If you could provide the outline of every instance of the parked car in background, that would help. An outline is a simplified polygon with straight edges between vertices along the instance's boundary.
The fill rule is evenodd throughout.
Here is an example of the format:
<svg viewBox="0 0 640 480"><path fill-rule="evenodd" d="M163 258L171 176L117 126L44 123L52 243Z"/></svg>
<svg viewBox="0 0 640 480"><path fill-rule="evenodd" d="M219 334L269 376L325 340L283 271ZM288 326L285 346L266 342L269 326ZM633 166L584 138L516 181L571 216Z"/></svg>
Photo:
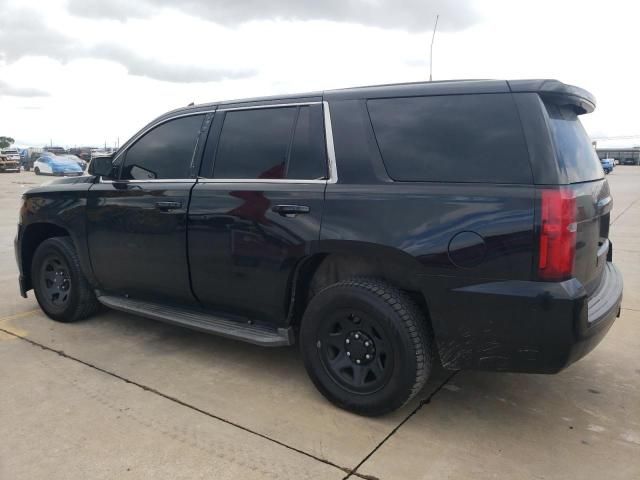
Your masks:
<svg viewBox="0 0 640 480"><path fill-rule="evenodd" d="M637 161L633 158L629 157L622 159L622 164L625 165L637 165Z"/></svg>
<svg viewBox="0 0 640 480"><path fill-rule="evenodd" d="M91 160L91 152L92 148L90 147L78 147L74 148L70 148L69 153L75 155L84 160L87 161L87 162Z"/></svg>
<svg viewBox="0 0 640 480"><path fill-rule="evenodd" d="M32 289L42 310L53 320L72 323L98 311L99 305L264 346L299 345L306 369L318 390L338 406L366 415L379 415L399 408L420 392L437 361L449 370L470 369L554 374L584 356L600 342L620 314L623 289L621 272L613 265L609 229L613 201L603 169L579 118L595 110L595 98L587 91L552 80L480 80L386 85L198 105L168 112L144 127L113 156L93 158L86 177L55 180L23 194L15 246L21 295Z"/></svg>
<svg viewBox="0 0 640 480"><path fill-rule="evenodd" d="M71 159L49 153L45 153L34 162L34 173L37 175L46 174L44 175L67 176L78 176L83 174L83 170L77 162Z"/></svg>
<svg viewBox="0 0 640 480"><path fill-rule="evenodd" d="M72 154L64 154L62 155L58 155L58 157L62 158L66 158L77 163L81 168L83 171L87 169L88 162L84 160L76 155Z"/></svg>
<svg viewBox="0 0 640 480"><path fill-rule="evenodd" d="M9 171L20 171L20 153L17 149L11 148L3 149L0 154L2 157L0 160L0 171L4 172Z"/></svg>
<svg viewBox="0 0 640 480"><path fill-rule="evenodd" d="M0 172L6 172L10 171L19 172L20 170L20 163L18 159L17 161L13 155L11 157L4 153L0 153Z"/></svg>
<svg viewBox="0 0 640 480"><path fill-rule="evenodd" d="M611 173L614 169L615 165L614 159L609 158L605 158L600 160L602 166L605 173L607 174Z"/></svg>
<svg viewBox="0 0 640 480"><path fill-rule="evenodd" d="M68 153L67 152L67 150L62 147L52 146L48 147L44 147L44 151L47 152L57 155L64 154Z"/></svg>

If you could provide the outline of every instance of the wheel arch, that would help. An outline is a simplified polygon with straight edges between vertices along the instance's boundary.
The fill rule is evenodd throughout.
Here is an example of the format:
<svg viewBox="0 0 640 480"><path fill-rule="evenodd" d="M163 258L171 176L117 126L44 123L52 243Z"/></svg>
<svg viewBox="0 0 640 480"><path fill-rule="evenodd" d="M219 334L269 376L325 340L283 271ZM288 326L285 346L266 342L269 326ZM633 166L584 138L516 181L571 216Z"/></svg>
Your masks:
<svg viewBox="0 0 640 480"><path fill-rule="evenodd" d="M420 275L423 271L423 267L416 258L396 248L361 241L329 241L319 243L320 248L312 254L299 261L290 279L290 295L288 299L288 323L294 326L298 325L309 301L314 295L325 287L342 280L354 277L369 277L384 280L409 294L429 319L428 302L420 285Z"/></svg>
<svg viewBox="0 0 640 480"><path fill-rule="evenodd" d="M76 249L78 249L78 244L69 230L55 223L49 222L37 222L25 226L20 239L20 258L19 258L22 274L22 288L27 291L33 288L31 276L31 266L35 251L41 243L50 238L57 237L70 237Z"/></svg>

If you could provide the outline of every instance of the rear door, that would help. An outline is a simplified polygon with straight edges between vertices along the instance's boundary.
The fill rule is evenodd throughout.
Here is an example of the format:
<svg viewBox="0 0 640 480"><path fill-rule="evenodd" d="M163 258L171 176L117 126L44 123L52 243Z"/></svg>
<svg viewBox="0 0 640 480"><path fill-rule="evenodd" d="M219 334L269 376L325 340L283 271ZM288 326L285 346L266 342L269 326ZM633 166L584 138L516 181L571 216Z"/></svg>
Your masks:
<svg viewBox="0 0 640 480"><path fill-rule="evenodd" d="M299 260L312 252L319 235L328 170L325 150L322 104L318 101L306 103L218 109L207 144L200 178L193 191L189 213L189 258L193 291L202 304L210 308L277 323L284 322L291 276Z"/></svg>
<svg viewBox="0 0 640 480"><path fill-rule="evenodd" d="M611 247L609 240L610 213L613 205L611 194L601 163L574 109L569 105L545 102L552 138L558 162L565 175L576 200L576 220L577 224L574 275L585 287L590 295L597 287Z"/></svg>
<svg viewBox="0 0 640 480"><path fill-rule="evenodd" d="M168 120L144 133L115 157L115 179L98 182L90 188L87 208L88 220L87 225L90 256L95 275L102 290L159 302L195 302L190 289L187 256L187 212L190 192L196 181L194 163L198 141L206 114L193 114Z"/></svg>

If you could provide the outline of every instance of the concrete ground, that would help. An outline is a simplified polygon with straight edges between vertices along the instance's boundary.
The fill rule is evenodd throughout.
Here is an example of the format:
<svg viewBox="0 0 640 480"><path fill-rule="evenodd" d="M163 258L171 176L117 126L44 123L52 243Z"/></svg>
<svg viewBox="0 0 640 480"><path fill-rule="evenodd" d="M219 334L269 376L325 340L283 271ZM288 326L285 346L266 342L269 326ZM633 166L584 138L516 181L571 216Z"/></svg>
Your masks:
<svg viewBox="0 0 640 480"><path fill-rule="evenodd" d="M625 297L622 315L603 342L587 357L555 376L438 371L416 401L392 415L376 419L362 418L337 409L323 399L308 380L296 349L264 349L110 311L78 324L61 324L48 320L39 310L32 293L26 301L18 296L12 244L20 195L27 188L46 180L31 173L0 174L0 414L0 479L186 479L201 478L434 479L457 478L560 479L640 479L640 167L620 166L608 177L615 200L611 237L614 245L614 259L625 275Z"/></svg>

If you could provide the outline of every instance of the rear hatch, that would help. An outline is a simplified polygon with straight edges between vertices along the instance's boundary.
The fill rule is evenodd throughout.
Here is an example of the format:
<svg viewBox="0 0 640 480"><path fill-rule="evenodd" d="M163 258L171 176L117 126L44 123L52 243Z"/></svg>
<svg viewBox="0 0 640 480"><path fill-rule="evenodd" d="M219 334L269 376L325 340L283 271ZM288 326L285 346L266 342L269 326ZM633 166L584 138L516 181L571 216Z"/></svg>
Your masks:
<svg viewBox="0 0 640 480"><path fill-rule="evenodd" d="M560 169L566 176L567 185L560 186L568 207L567 228L573 235L571 241L575 241L575 250L567 255L573 254L573 264L568 275L577 278L583 285L589 295L597 289L611 249L609 238L610 213L613 205L608 183L599 159L578 116L585 111L573 103L569 97L564 102L560 96L544 100L553 144ZM541 219L544 223L545 212L541 211Z"/></svg>

